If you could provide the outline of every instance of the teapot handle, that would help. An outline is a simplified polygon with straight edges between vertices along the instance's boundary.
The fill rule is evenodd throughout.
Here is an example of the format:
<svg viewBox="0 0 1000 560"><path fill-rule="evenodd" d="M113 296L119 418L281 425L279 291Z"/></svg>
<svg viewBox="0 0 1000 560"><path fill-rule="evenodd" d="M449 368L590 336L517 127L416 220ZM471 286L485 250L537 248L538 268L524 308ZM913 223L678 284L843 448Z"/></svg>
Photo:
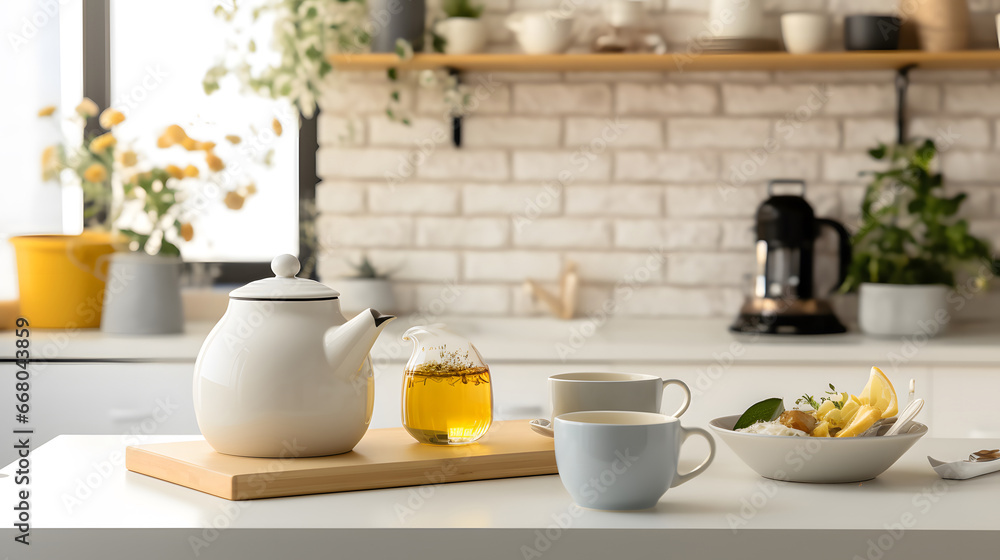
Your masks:
<svg viewBox="0 0 1000 560"><path fill-rule="evenodd" d="M836 231L839 241L838 253L839 259L838 276L838 280L833 289L835 291L845 282L852 259L852 251L850 234L842 224L832 219L818 218L816 223L821 226L825 225L830 227Z"/></svg>

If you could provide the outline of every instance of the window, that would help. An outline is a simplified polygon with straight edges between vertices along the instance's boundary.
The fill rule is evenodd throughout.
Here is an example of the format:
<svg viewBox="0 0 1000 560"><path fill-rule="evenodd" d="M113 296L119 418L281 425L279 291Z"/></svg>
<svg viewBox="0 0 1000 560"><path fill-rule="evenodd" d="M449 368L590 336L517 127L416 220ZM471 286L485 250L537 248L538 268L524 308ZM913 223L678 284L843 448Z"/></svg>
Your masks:
<svg viewBox="0 0 1000 560"><path fill-rule="evenodd" d="M231 34L227 23L213 15L214 3L201 0L84 0L80 2L3 2L0 6L0 21L9 22L0 51L0 66L12 82L0 92L4 112L0 117L0 169L5 170L0 188L0 280L0 298L14 296L13 257L6 236L30 233L77 233L80 227L78 190L61 188L56 181L41 181L39 163L43 148L80 132L57 121L40 122L35 112L45 105L57 105L60 115L71 115L83 95L91 96L102 108L109 103L128 114L119 135L122 141L137 140L133 147L155 163L175 163L190 154L155 148L156 137L170 124L180 124L195 138L220 142L227 133L253 140L250 124L267 131L275 114L286 123L281 138L261 133L256 143L265 152L273 149L272 167L248 167L242 180L254 182L257 192L238 213L227 210L220 199L195 216L196 236L181 249L187 262L221 262L222 281L242 282L267 274L267 264L278 253L299 253L299 200L313 198L315 182L315 120L305 121L299 133L285 105L242 90L235 77L226 78L220 90L205 96L201 84L205 70L217 60Z"/></svg>
<svg viewBox="0 0 1000 560"><path fill-rule="evenodd" d="M205 72L225 50L226 41L231 35L228 24L211 13L214 4L200 0L163 0L155 1L110 0L110 104L126 113L127 119L121 129L121 138L142 138L135 148L158 164L174 163L192 155L177 147L165 150L155 148L156 136L170 124L179 124L194 138L223 142L224 135L234 134L244 139L236 153L273 152L272 167L255 166L249 157L236 156L235 161L224 158L230 166L247 168L247 172L237 172L232 181L253 181L258 192L236 213L220 203L206 204L194 219L196 237L182 248L186 261L268 262L279 253L298 253L298 142L295 121L286 104L241 91L236 77L227 77L219 91L207 96L200 85ZM277 138L269 130L273 117L283 120L285 132Z"/></svg>

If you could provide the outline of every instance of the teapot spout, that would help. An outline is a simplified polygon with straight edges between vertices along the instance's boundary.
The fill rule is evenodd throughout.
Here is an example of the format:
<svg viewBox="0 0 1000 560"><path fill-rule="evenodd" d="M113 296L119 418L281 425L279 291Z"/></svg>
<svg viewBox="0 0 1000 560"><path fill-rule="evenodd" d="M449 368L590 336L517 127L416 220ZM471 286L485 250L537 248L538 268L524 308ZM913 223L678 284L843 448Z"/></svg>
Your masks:
<svg viewBox="0 0 1000 560"><path fill-rule="evenodd" d="M375 310L369 308L342 325L332 327L324 334L324 343L325 353L328 361L334 368L339 369L343 365L349 365L348 371L357 371L362 365L378 337L384 328L395 316L382 314Z"/></svg>

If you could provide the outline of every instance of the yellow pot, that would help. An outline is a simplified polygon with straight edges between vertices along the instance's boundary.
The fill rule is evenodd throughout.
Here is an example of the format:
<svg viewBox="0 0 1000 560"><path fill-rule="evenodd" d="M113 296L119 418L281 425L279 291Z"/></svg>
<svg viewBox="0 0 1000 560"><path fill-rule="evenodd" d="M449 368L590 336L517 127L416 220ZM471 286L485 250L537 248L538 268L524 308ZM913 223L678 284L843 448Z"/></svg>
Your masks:
<svg viewBox="0 0 1000 560"><path fill-rule="evenodd" d="M21 316L26 317L32 327L64 329L99 327L108 261L107 256L115 251L110 233L85 231L79 236L54 235L35 235L12 237L10 241L15 249L19 283Z"/></svg>

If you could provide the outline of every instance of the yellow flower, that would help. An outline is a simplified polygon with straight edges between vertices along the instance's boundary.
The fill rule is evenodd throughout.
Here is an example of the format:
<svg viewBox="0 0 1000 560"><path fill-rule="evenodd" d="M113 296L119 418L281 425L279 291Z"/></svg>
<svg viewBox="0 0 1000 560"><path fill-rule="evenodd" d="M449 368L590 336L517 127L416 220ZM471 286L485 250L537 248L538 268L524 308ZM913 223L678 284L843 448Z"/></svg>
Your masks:
<svg viewBox="0 0 1000 560"><path fill-rule="evenodd" d="M183 223L180 227L180 236L186 241L190 242L193 238L194 232L192 224L188 223Z"/></svg>
<svg viewBox="0 0 1000 560"><path fill-rule="evenodd" d="M275 133L277 136L281 136L283 131L282 125L281 124L278 119L274 118L272 121L272 128Z"/></svg>
<svg viewBox="0 0 1000 560"><path fill-rule="evenodd" d="M80 116L87 118L96 116L98 112L98 107L96 103L90 99L85 97L81 101L75 109Z"/></svg>
<svg viewBox="0 0 1000 560"><path fill-rule="evenodd" d="M196 149L201 150L208 152L212 151L216 146L216 142L207 141L205 142L196 142Z"/></svg>
<svg viewBox="0 0 1000 560"><path fill-rule="evenodd" d="M60 170L60 164L58 158L57 146L49 146L43 150L41 159L42 175L42 179L45 181L58 178Z"/></svg>
<svg viewBox="0 0 1000 560"><path fill-rule="evenodd" d="M226 135L225 137L227 141L228 141L232 144L236 145L241 143L241 137L236 135Z"/></svg>
<svg viewBox="0 0 1000 560"><path fill-rule="evenodd" d="M107 149L116 145L117 141L113 134L109 132L95 138L91 141L90 150L95 153L104 153Z"/></svg>
<svg viewBox="0 0 1000 560"><path fill-rule="evenodd" d="M179 167L173 164L165 166L165 171L172 177L176 179L182 179L184 176L184 171Z"/></svg>
<svg viewBox="0 0 1000 560"><path fill-rule="evenodd" d="M125 120L124 114L117 110L109 107L102 112L99 118L99 124L106 129L111 129L112 127L121 123Z"/></svg>
<svg viewBox="0 0 1000 560"><path fill-rule="evenodd" d="M107 169L101 164L97 163L93 163L85 170L83 176L84 180L93 183L99 183L105 181L107 178Z"/></svg>
<svg viewBox="0 0 1000 560"><path fill-rule="evenodd" d="M187 136L187 135L183 128L176 124L174 125L169 125L165 132L164 136L170 139L174 143L181 143Z"/></svg>
<svg viewBox="0 0 1000 560"><path fill-rule="evenodd" d="M234 210L240 210L245 202L245 198L236 192L235 191L231 191L226 194L224 199L224 203L229 209Z"/></svg>
<svg viewBox="0 0 1000 560"><path fill-rule="evenodd" d="M54 113L56 109L56 105L50 105L45 107L44 107L38 111L38 117L45 117L50 116Z"/></svg>
<svg viewBox="0 0 1000 560"><path fill-rule="evenodd" d="M120 153L119 157L120 161L124 166L129 167L134 166L137 162L137 156L135 152L131 150L125 150Z"/></svg>
<svg viewBox="0 0 1000 560"><path fill-rule="evenodd" d="M182 174L186 177L198 177L200 172L196 166L188 164L184 169Z"/></svg>
<svg viewBox="0 0 1000 560"><path fill-rule="evenodd" d="M193 139L186 137L180 141L181 146L189 151L193 151L198 149L199 142Z"/></svg>
<svg viewBox="0 0 1000 560"><path fill-rule="evenodd" d="M213 153L206 153L206 162L212 171L220 171L224 169L225 165L221 159Z"/></svg>

